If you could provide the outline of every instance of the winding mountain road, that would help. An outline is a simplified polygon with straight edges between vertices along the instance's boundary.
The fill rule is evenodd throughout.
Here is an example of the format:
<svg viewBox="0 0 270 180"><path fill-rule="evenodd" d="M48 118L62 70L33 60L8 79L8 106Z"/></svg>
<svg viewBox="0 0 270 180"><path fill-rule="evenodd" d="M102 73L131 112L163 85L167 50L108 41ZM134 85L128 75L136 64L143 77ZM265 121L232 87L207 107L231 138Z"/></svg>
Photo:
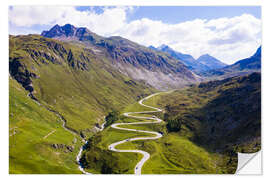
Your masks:
<svg viewBox="0 0 270 180"><path fill-rule="evenodd" d="M134 114L139 114L152 113L159 112L163 111L161 109L143 104L143 101L148 99L156 95L160 94L161 93L156 93L144 98L138 102L141 105L155 110L153 111L133 112L127 112L123 114L124 116L132 118L141 119L145 119L152 120L152 121L147 122L143 122L123 123L116 123L111 125L111 127L116 129L129 131L147 133L156 136L146 137L140 137L130 138L120 141L114 143L108 146L109 150L117 152L128 152L139 153L143 155L143 157L137 164L134 169L134 173L137 174L141 174L141 170L144 163L150 158L150 154L148 152L140 150L126 150L116 149L115 147L126 142L131 141L146 140L150 140L157 139L162 137L162 134L157 132L133 129L124 128L118 126L123 125L129 125L148 124L160 123L163 121L155 116L149 117L138 116L134 116Z"/></svg>

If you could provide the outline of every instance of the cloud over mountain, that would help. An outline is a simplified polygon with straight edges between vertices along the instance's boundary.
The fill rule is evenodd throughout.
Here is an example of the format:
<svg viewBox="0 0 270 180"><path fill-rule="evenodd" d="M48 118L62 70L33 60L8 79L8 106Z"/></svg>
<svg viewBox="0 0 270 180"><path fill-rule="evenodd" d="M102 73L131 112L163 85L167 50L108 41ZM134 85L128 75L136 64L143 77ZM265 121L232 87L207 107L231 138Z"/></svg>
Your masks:
<svg viewBox="0 0 270 180"><path fill-rule="evenodd" d="M87 27L92 31L104 36L121 36L147 46L151 45L158 46L166 44L178 51L189 54L197 58L201 55L208 53L229 64L233 63L237 60L252 55L254 49L258 47L261 43L261 20L250 14L243 14L239 16L228 18L227 17L214 19L196 19L188 21L171 24L166 23L159 20L154 20L147 18L140 18L135 20L129 21L127 16L133 12L133 7L104 7L100 13L92 9L82 11L72 6L14 6L9 9L10 34L26 33L28 28L32 34L34 26L50 26L54 24L62 25L69 23L79 26ZM18 31L23 28L23 31Z"/></svg>

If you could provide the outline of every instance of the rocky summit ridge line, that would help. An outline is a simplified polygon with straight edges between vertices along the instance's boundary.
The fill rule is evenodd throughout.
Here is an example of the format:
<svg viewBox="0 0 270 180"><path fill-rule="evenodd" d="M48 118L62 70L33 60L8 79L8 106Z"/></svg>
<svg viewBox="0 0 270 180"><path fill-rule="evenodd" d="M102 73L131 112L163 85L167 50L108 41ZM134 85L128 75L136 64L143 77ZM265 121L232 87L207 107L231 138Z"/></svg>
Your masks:
<svg viewBox="0 0 270 180"><path fill-rule="evenodd" d="M67 24L63 26L56 25L47 31L44 31L40 34L44 37L56 39L58 40L82 45L92 50L100 58L106 58L110 60L114 68L118 69L120 72L136 80L142 80L154 87L161 90L172 88L182 87L185 85L199 81L200 77L195 74L186 67L183 63L163 52L158 52L146 47L119 36L105 37L100 36L92 32L88 29L84 27L76 27L70 24Z"/></svg>

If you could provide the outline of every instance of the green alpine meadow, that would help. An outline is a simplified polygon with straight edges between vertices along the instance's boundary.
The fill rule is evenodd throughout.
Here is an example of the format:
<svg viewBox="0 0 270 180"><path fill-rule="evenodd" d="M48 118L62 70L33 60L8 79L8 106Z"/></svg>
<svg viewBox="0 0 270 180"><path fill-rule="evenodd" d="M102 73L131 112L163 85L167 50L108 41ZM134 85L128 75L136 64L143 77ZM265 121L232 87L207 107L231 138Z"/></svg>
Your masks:
<svg viewBox="0 0 270 180"><path fill-rule="evenodd" d="M10 11L12 28L19 27L43 28L40 33L9 33L9 174L234 174L238 172L238 153L255 153L261 151L261 44L249 48L251 55L236 54L244 58L231 61L220 60L222 56L199 53L200 56L181 53L177 45L182 40L176 33L173 41L165 41L164 31L159 34L160 39L150 38L146 34L150 27L145 25L153 19L142 19L146 28L136 29L140 20L132 21L117 31L113 28L104 34L105 29L98 29L94 22L92 31L88 24L78 26L75 22L46 24L21 25L12 16L16 9L15 5ZM213 40L208 43L217 47L213 52L222 51L223 44L233 44L234 40ZM187 47L194 40L194 55L200 50L198 35L186 41ZM128 8L119 9L112 7L102 9L104 14L115 8L120 11L129 12ZM142 39L149 42L160 41L161 46L141 43ZM95 11L73 8L78 13ZM182 30L186 36L181 36L184 42L189 32ZM102 11L91 18L103 16ZM125 28L129 28L130 36L125 34ZM172 35L175 31L171 30L165 35ZM191 24L179 24L179 29L183 25L189 26ZM182 52L189 52L190 46ZM135 13L141 12L139 7ZM227 56L233 56L234 51ZM85 14L81 14L82 21Z"/></svg>

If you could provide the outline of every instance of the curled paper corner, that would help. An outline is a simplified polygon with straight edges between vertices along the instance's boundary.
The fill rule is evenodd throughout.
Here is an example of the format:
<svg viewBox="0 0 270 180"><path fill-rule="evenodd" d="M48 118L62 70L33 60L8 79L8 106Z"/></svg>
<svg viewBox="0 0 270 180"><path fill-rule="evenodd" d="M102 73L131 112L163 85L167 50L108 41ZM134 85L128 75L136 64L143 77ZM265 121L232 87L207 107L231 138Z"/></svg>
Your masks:
<svg viewBox="0 0 270 180"><path fill-rule="evenodd" d="M261 151L259 151L255 153L238 153L238 162L237 169L235 173L235 174L244 175L261 175L262 173L261 155Z"/></svg>

